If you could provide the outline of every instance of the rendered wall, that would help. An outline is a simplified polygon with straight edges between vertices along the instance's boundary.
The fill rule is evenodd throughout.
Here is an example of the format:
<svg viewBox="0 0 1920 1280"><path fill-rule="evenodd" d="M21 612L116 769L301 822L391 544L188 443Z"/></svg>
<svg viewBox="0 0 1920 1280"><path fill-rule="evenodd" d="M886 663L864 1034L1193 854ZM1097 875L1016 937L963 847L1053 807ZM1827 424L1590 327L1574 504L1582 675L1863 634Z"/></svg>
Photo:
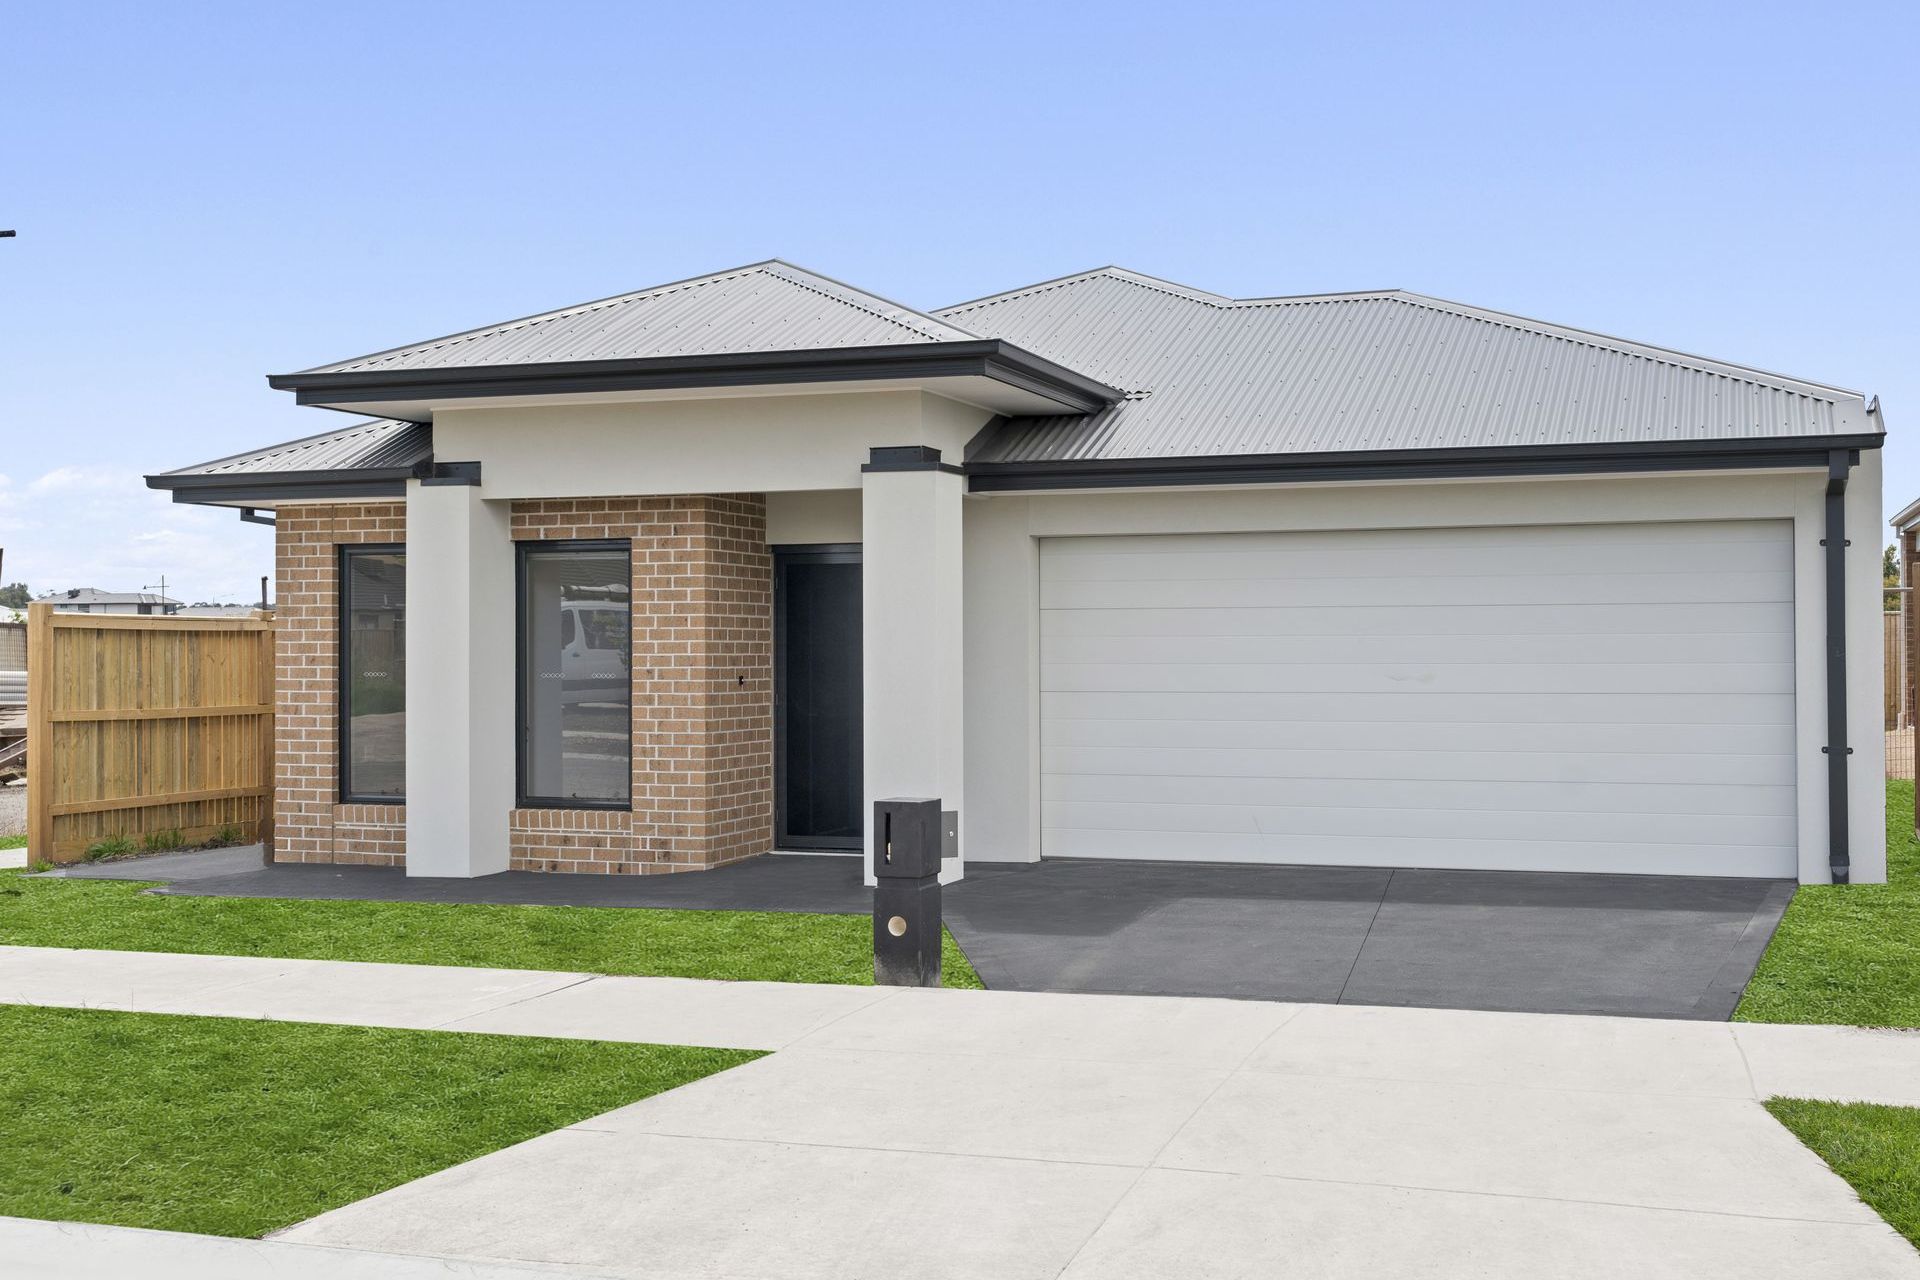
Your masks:
<svg viewBox="0 0 1920 1280"><path fill-rule="evenodd" d="M1824 470L1632 477L1322 485L980 497L965 503L966 787L969 801L968 857L986 861L1027 861L1040 854L1040 790L1038 774L1038 539L1048 536L1312 529L1377 529L1664 520L1788 518L1794 521L1797 791L1800 877L1806 883L1826 882L1825 631ZM1882 672L1879 613L1880 468L1877 451L1865 451L1848 489L1848 636L1851 851L1855 882L1876 882L1885 878L1883 742L1879 729Z"/></svg>

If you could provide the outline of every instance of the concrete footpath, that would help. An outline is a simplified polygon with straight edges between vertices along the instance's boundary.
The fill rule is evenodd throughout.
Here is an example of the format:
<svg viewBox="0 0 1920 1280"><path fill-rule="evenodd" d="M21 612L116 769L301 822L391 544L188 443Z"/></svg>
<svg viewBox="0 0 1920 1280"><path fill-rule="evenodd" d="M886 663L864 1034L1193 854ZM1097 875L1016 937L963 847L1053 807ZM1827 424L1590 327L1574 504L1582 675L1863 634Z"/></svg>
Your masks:
<svg viewBox="0 0 1920 1280"><path fill-rule="evenodd" d="M1290 1275L1338 1277L1920 1277L1920 1257L1755 1101L1776 1094L1920 1104L1920 1035L1859 1030L1166 998L866 989L0 947L0 1001L773 1049L771 1056L341 1208L256 1245L213 1244L195 1275L222 1276L217 1249L339 1250L332 1275L396 1276L394 1255L629 1277L1182 1277ZM0 1248L22 1250L37 1229L5 1225Z"/></svg>

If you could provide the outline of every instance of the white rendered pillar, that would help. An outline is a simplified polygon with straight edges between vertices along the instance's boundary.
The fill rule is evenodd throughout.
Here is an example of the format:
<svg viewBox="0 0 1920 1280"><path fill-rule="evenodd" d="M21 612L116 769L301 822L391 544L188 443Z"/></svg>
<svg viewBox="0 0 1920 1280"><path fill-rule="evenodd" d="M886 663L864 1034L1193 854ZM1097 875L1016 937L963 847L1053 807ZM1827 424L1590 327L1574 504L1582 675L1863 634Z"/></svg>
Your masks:
<svg viewBox="0 0 1920 1280"><path fill-rule="evenodd" d="M409 876L474 877L508 869L509 815L515 801L515 574L507 504L484 501L476 484L428 484L408 482L407 519L406 871Z"/></svg>
<svg viewBox="0 0 1920 1280"><path fill-rule="evenodd" d="M940 460L936 449L917 447L873 450L874 461L863 472L862 520L864 769L867 880L873 882L872 807L875 800L896 797L938 797L944 810L958 811L961 856L942 863L942 883L958 880L963 875L965 846L962 630L962 508L965 478Z"/></svg>

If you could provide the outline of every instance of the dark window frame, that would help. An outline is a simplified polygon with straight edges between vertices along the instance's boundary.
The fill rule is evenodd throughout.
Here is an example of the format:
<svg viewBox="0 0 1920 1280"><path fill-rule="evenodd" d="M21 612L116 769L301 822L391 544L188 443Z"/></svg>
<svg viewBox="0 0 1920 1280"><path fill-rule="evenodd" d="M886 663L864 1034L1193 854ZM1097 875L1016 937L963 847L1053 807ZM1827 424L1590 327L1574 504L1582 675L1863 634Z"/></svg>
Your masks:
<svg viewBox="0 0 1920 1280"><path fill-rule="evenodd" d="M531 794L528 789L530 736L528 715L527 564L530 557L543 552L619 552L626 557L628 581L630 668L636 656L631 650L637 632L633 625L633 548L631 539L573 539L541 540L523 539L515 542L515 591L513 624L515 631L515 726L516 808L630 812L633 807L633 705L630 679L627 705L628 797L621 800L600 800L571 797L550 797Z"/></svg>
<svg viewBox="0 0 1920 1280"><path fill-rule="evenodd" d="M357 555L396 555L406 559L405 543L357 543L336 545L336 708L337 792L340 803L405 805L406 794L364 794L351 792L351 684L349 666L352 614L349 594L351 582L350 561Z"/></svg>

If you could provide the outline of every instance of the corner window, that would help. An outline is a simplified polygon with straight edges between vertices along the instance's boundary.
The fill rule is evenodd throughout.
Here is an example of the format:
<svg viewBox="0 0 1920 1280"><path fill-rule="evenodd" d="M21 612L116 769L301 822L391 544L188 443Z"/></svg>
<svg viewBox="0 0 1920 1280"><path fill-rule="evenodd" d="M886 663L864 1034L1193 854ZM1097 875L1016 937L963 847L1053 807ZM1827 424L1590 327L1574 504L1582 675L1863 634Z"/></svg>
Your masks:
<svg viewBox="0 0 1920 1280"><path fill-rule="evenodd" d="M383 803L401 800L405 792L406 650L405 627L405 556L403 548L388 546L351 546L340 550L340 791L342 800Z"/></svg>
<svg viewBox="0 0 1920 1280"><path fill-rule="evenodd" d="M520 804L531 807L626 808L630 805L632 764L632 650L630 549L626 542L520 543L518 644Z"/></svg>

